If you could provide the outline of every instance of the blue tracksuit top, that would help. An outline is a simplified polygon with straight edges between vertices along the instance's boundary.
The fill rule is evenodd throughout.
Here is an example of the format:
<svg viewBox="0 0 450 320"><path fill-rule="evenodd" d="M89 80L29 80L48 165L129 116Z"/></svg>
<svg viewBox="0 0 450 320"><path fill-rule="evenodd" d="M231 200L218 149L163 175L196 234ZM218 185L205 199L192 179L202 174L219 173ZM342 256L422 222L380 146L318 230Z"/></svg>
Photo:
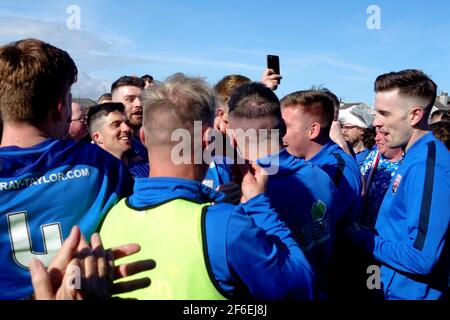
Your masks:
<svg viewBox="0 0 450 320"><path fill-rule="evenodd" d="M358 165L359 168L361 168L367 156L368 156L372 149L366 148L365 149L355 154L356 161Z"/></svg>
<svg viewBox="0 0 450 320"><path fill-rule="evenodd" d="M334 245L337 200L336 188L332 180L323 170L300 158L291 155L284 149L279 152L258 160L259 164L265 169L270 165L275 174L269 175L269 179L266 194L274 208L280 215L281 219L286 223L291 230L295 239L303 250L317 276L319 287L324 293L327 289L330 261Z"/></svg>
<svg viewBox="0 0 450 320"><path fill-rule="evenodd" d="M74 225L78 225L85 236L89 239L106 213L120 198L131 194L133 181L127 169L123 163L96 145L51 139L28 148L21 148L14 146L0 147L0 299L20 299L33 293L28 267L32 257L37 258L48 264L62 244Z"/></svg>
<svg viewBox="0 0 450 320"><path fill-rule="evenodd" d="M135 154L142 158L144 161L148 163L149 159L148 156L148 152L146 146L143 144L142 143L140 139L134 136L133 135L131 146L131 151Z"/></svg>
<svg viewBox="0 0 450 320"><path fill-rule="evenodd" d="M364 231L360 231L354 234L354 241L364 245L366 249L373 253L375 258L383 264L381 268L381 279L386 299L439 299L447 288L450 264L449 222L450 218L450 154L445 145L434 137L432 133L428 132L414 143L406 152L404 162L399 168L388 189L380 209L378 218L375 228L379 235L374 235Z"/></svg>
<svg viewBox="0 0 450 320"><path fill-rule="evenodd" d="M133 195L129 199L129 204L134 207L141 208L158 205L177 198L183 198L197 203L216 202L206 209L205 229L207 245L207 252L213 276L225 296L232 298L241 298L250 296L257 299L312 299L314 276L310 266L301 250L292 238L289 229L279 220L276 212L271 209L268 199L261 194L238 206L225 203L218 203L224 195L215 191L199 182L185 179L169 177L153 177L149 178L136 178ZM258 220L258 227L254 222Z"/></svg>
<svg viewBox="0 0 450 320"><path fill-rule="evenodd" d="M145 145L141 142L139 138L132 136L131 149L127 152L128 160L128 168L133 178L138 177L149 177L149 164L148 151Z"/></svg>
<svg viewBox="0 0 450 320"><path fill-rule="evenodd" d="M333 141L329 140L316 155L309 160L308 161L325 171L333 181L337 189L339 201L339 208L337 211L339 215L337 219L341 218L344 214L346 219L351 221L355 219L359 211L361 204L361 197L362 185L361 174L358 165L353 157L349 155Z"/></svg>

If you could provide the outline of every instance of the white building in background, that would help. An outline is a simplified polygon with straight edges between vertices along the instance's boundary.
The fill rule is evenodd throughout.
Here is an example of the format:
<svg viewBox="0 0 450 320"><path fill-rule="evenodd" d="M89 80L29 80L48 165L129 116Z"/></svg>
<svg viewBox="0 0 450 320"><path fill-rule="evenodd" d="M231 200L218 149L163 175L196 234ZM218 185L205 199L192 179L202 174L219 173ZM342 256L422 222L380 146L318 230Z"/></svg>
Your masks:
<svg viewBox="0 0 450 320"><path fill-rule="evenodd" d="M447 110L445 111L450 110L450 100L448 96L448 92L442 92L441 94L437 96L434 106L436 109Z"/></svg>

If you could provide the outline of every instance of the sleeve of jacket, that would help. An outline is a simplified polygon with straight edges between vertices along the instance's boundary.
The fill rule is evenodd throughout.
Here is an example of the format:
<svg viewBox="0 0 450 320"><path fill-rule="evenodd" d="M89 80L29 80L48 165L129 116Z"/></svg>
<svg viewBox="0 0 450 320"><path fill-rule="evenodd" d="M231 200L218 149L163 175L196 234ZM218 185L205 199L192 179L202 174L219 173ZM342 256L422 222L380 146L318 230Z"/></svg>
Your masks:
<svg viewBox="0 0 450 320"><path fill-rule="evenodd" d="M253 298L266 300L281 299L312 299L314 294L313 289L314 276L310 266L303 253L296 243L291 237L288 228L278 218L277 213L270 208L269 200L263 195L259 195L250 200L246 205L236 206L230 219L227 232L227 253L230 266L248 288ZM258 225L253 219L259 220Z"/></svg>
<svg viewBox="0 0 450 320"><path fill-rule="evenodd" d="M407 223L403 239L399 243L387 240L380 236L375 236L362 232L357 235L361 243L364 243L367 249L373 248L374 258L400 271L423 275L429 274L436 263L439 259L447 238L450 216L450 190L449 173L437 166L433 176L432 189L427 191L426 170L418 170L410 171L406 182L406 189L404 202L407 215Z"/></svg>

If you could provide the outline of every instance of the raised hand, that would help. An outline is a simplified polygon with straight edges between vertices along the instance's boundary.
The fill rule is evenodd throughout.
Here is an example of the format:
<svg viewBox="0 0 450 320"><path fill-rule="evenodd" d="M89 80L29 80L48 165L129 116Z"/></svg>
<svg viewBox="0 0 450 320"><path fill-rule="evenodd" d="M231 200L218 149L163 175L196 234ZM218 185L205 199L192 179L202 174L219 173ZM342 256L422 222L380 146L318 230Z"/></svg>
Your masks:
<svg viewBox="0 0 450 320"><path fill-rule="evenodd" d="M276 90L282 78L282 76L278 74L275 74L274 70L270 69L265 69L261 78L261 83L263 84L274 91Z"/></svg>
<svg viewBox="0 0 450 320"><path fill-rule="evenodd" d="M114 260L134 254L140 250L140 246L136 244L127 244L104 251L100 236L96 233L91 236L91 244L90 246L81 234L79 227L74 226L68 238L64 241L63 245L54 258L47 270L40 260L34 259L30 262L30 270L34 292L34 298L38 300L71 300L94 299L109 299L112 294L128 292L147 287L150 283L150 279L146 278L121 282L113 284L113 280L118 280L156 267L155 261L150 259L114 266Z"/></svg>
<svg viewBox="0 0 450 320"><path fill-rule="evenodd" d="M236 205L240 203L240 200L242 195L241 191L241 187L235 182L231 182L225 184L219 185L216 189L217 191L222 192L226 195L224 200L222 201L228 203L235 204Z"/></svg>
<svg viewBox="0 0 450 320"><path fill-rule="evenodd" d="M260 166L255 163L250 164L242 165L240 167L243 175L242 188L242 193L243 195L241 201L245 202L259 194L264 193L266 189L268 178L267 174Z"/></svg>

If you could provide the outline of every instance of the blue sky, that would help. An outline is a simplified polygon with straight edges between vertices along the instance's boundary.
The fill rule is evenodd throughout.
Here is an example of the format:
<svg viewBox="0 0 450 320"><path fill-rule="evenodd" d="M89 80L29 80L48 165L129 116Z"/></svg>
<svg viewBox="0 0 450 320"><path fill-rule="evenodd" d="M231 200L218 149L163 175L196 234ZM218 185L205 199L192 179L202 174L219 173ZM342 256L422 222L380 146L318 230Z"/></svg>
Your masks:
<svg viewBox="0 0 450 320"><path fill-rule="evenodd" d="M72 90L75 96L96 98L109 89L112 82L123 74L151 74L159 81L176 72L205 77L211 85L227 74L239 73L258 81L266 63L266 54L279 54L281 70L284 79L276 94L281 97L291 92L323 84L346 101L362 101L373 104L373 80L381 73L409 68L420 68L433 78L441 90L450 91L450 18L450 2L445 0L427 1L379 1L350 1L252 0L204 1L146 0L113 1L99 0L84 1L79 0L63 1L50 0L34 1L28 0L14 1L0 0L0 44L28 37L40 38L68 51L79 67L79 80ZM371 4L380 8L381 30L369 30L366 22L373 14L366 11ZM80 10L80 29L68 29L67 22L72 16L66 9L75 4Z"/></svg>

